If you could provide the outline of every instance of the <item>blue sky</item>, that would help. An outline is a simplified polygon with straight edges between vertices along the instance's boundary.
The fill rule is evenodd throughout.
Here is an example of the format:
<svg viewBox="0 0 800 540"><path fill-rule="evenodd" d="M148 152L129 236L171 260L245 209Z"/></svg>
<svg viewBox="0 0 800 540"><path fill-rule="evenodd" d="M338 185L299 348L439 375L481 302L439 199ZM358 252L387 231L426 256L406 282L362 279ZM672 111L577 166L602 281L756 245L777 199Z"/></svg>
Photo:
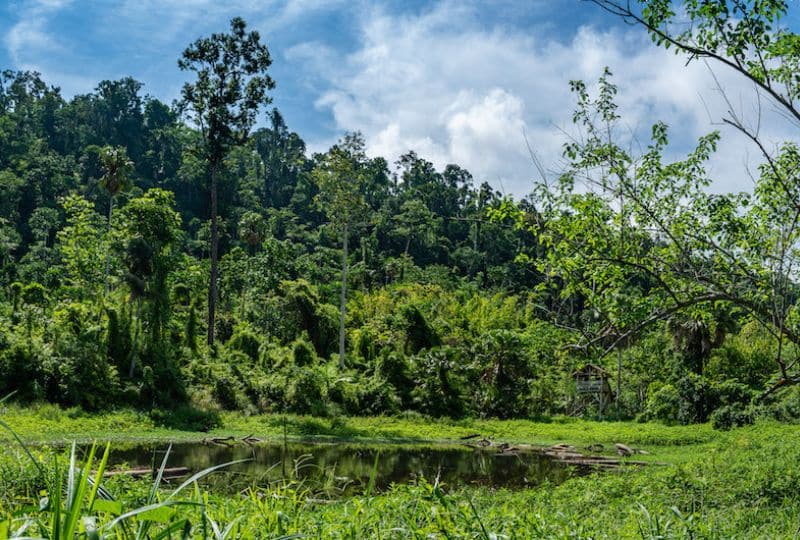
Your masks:
<svg viewBox="0 0 800 540"><path fill-rule="evenodd" d="M525 144L526 137L549 170L558 173L561 146L571 132L570 121L573 102L566 87L570 79L594 80L609 64L620 87L620 104L634 145L654 120L663 119L673 127L676 152L685 151L696 137L715 128L724 111L708 67L699 64L685 68L683 60L653 47L640 29L628 27L588 3L575 0L419 1L259 0L9 0L0 6L0 68L38 70L67 96L91 91L99 80L131 76L144 83L145 92L168 102L176 97L187 74L178 71L176 61L184 47L198 37L226 29L230 17L240 15L261 32L273 55L274 101L292 129L299 132L313 150L323 150L347 130L363 131L370 153L392 160L411 148L440 166L455 161L503 191L521 196L529 191L534 173ZM742 165L754 168L758 156L734 133L727 133L713 166L719 189L747 189L749 181ZM751 90L721 71L717 76L727 91L745 103ZM787 137L791 130L770 121L766 131L776 140Z"/></svg>

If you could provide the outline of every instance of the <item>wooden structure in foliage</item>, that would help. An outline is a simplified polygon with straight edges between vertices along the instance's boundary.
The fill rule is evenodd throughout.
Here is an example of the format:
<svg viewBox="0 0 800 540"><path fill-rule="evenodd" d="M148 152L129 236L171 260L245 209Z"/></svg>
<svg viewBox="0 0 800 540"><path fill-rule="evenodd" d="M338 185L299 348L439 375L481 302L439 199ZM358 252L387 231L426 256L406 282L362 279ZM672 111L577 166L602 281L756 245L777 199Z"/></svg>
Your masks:
<svg viewBox="0 0 800 540"><path fill-rule="evenodd" d="M587 364L574 372L572 375L575 382L575 397L572 409L572 414L576 415L580 414L590 406L595 406L601 415L605 408L613 399L613 393L609 381L610 377L610 373L600 366L593 364Z"/></svg>

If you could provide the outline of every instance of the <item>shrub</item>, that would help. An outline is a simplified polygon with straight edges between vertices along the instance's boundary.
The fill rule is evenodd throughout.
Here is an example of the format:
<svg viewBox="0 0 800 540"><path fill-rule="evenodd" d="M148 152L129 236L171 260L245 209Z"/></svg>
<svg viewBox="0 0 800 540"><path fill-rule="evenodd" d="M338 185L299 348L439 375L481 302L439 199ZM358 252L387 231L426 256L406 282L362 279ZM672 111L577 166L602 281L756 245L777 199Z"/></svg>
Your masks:
<svg viewBox="0 0 800 540"><path fill-rule="evenodd" d="M410 372L410 367L407 359L404 355L394 352L384 354L379 358L375 367L375 373L394 387L401 402L403 407L410 407L411 399L411 391L414 385Z"/></svg>
<svg viewBox="0 0 800 540"><path fill-rule="evenodd" d="M477 379L474 397L476 407L482 416L503 418L520 417L526 409L525 403L530 393L529 381L532 377L525 348L520 336L508 330L492 330L485 334L472 352L475 364L473 368Z"/></svg>
<svg viewBox="0 0 800 540"><path fill-rule="evenodd" d="M729 430L735 427L739 427L753 423L755 419L755 415L753 411L745 408L738 404L726 405L715 410L710 417L712 425L714 429L723 430Z"/></svg>
<svg viewBox="0 0 800 540"><path fill-rule="evenodd" d="M292 370L288 376L288 385L285 395L285 402L289 412L325 416L327 411L324 399L324 391L325 381L319 372L309 367L303 367Z"/></svg>
<svg viewBox="0 0 800 540"><path fill-rule="evenodd" d="M441 347L424 353L415 357L414 386L411 395L413 403L420 412L436 417L447 416L455 418L463 417L467 413L466 405L462 397L459 378L456 369L460 364L460 355L458 351L449 347Z"/></svg>
<svg viewBox="0 0 800 540"><path fill-rule="evenodd" d="M31 401L44 397L41 382L43 375L39 356L34 351L30 344L25 344L21 341L17 341L0 353L0 396L16 391L15 399L23 401Z"/></svg>
<svg viewBox="0 0 800 540"><path fill-rule="evenodd" d="M366 415L379 415L394 414L400 411L402 403L398 394L393 385L380 377L375 376L367 378L359 387L358 391L360 406L360 410L359 414Z"/></svg>
<svg viewBox="0 0 800 540"><path fill-rule="evenodd" d="M361 393L361 386L360 382L353 382L350 378L340 377L331 384L328 390L328 400L342 409L345 414L352 415L358 415L363 414L360 400L362 396Z"/></svg>
<svg viewBox="0 0 800 540"><path fill-rule="evenodd" d="M676 388L672 384L652 383L648 389L648 395L646 403L645 415L648 420L657 420L668 423L678 422L681 398Z"/></svg>
<svg viewBox="0 0 800 540"><path fill-rule="evenodd" d="M47 292L44 286L36 282L32 282L24 287L21 292L22 299L25 304L32 305L45 305L47 297Z"/></svg>
<svg viewBox="0 0 800 540"><path fill-rule="evenodd" d="M222 408L229 410L238 410L243 403L240 396L244 392L239 382L233 376L222 376L214 381L214 396Z"/></svg>
<svg viewBox="0 0 800 540"><path fill-rule="evenodd" d="M307 339L307 335L304 333L301 337L297 338L291 345L292 355L292 359L295 366L308 366L316 364L318 359L315 349Z"/></svg>
<svg viewBox="0 0 800 540"><path fill-rule="evenodd" d="M440 338L421 312L415 305L408 305L403 308L402 314L406 324L406 348L410 353L415 354L422 350L434 347L440 344Z"/></svg>
<svg viewBox="0 0 800 540"><path fill-rule="evenodd" d="M242 352L254 362L258 360L261 342L256 334L249 327L239 327L234 333L228 343L228 347L236 351Z"/></svg>

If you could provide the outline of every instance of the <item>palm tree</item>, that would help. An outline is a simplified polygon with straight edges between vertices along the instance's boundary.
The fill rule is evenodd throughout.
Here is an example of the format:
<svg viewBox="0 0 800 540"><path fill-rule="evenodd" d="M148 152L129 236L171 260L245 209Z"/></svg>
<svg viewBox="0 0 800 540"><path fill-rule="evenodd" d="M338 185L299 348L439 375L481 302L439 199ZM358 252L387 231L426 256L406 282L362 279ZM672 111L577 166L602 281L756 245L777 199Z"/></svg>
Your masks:
<svg viewBox="0 0 800 540"><path fill-rule="evenodd" d="M112 215L115 197L121 192L127 190L131 184L130 176L133 170L133 162L128 158L127 153L124 147L118 147L104 146L100 152L100 160L104 175L99 179L100 186L104 188L109 194L109 202L107 222L109 234L111 229ZM107 252L105 270L105 295L108 295L109 285L110 256Z"/></svg>

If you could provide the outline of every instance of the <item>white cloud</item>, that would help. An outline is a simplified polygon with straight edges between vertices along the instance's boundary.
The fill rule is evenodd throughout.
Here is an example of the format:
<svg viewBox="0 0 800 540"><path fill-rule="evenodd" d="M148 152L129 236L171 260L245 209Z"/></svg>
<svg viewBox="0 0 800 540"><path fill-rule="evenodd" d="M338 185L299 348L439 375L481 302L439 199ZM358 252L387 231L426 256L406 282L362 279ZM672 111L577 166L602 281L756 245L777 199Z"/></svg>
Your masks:
<svg viewBox="0 0 800 540"><path fill-rule="evenodd" d="M68 97L80 93L90 92L100 80L132 75L144 81L148 88L158 87L166 100L177 97L181 86L176 61L184 47L199 37L226 30L230 19L235 16L243 16L249 23L250 28L259 29L266 39L274 33L283 31L315 15L322 14L343 4L345 0L175 0L104 0L93 4L88 17L75 17L66 33L62 25L58 34L55 29L59 28L58 18L85 6L72 0L22 0L10 10L16 20L2 38L13 68L40 72L48 82L61 86L63 94Z"/></svg>
<svg viewBox="0 0 800 540"><path fill-rule="evenodd" d="M53 36L46 31L46 26L49 16L70 4L72 0L32 0L20 6L20 19L7 33L4 40L10 56L15 63L23 63L22 54L29 50L44 51L55 51L59 45Z"/></svg>
<svg viewBox="0 0 800 540"><path fill-rule="evenodd" d="M570 132L574 100L567 89L569 79L596 81L605 65L611 66L619 91L618 102L633 145L647 137L651 123L660 119L670 124L677 149L686 152L698 136L718 128L709 119L719 120L725 111L707 67L697 62L687 67L684 58L654 47L640 29L610 30L582 27L568 41L538 40L513 27L490 28L463 4L445 1L432 10L416 16L393 16L375 9L362 19L360 49L334 63L327 54L324 61L315 60L312 46L298 47L288 55L294 61L305 62L306 70L317 72L329 88L317 101L317 106L331 112L338 131L360 130L364 133L370 153L394 159L411 148L440 167L454 161L472 171L479 181L485 180L518 196L528 193L535 173L523 138L523 129L536 153L553 169L558 169L565 132ZM748 189L750 181L742 167L747 143L728 129L712 168L719 178L717 189ZM738 86L736 78L720 72L721 82L736 100L742 94L742 103L752 102L751 88ZM787 129L773 129L773 117L764 125L778 137L790 135ZM758 162L757 153L750 151L752 165ZM330 141L311 142L317 149Z"/></svg>
<svg viewBox="0 0 800 540"><path fill-rule="evenodd" d="M278 35L283 47L299 41L299 35L315 37L288 49L274 66L291 74L292 80L279 79L279 88L293 92L289 106L305 107L308 94L319 96L315 104L322 112L303 116L311 150L325 150L335 139L312 134L361 130L366 136L371 153L393 160L411 148L440 167L454 161L472 171L476 177L516 195L528 193L535 175L522 132L545 164L558 172L562 145L571 129L574 100L567 89L570 78L594 82L608 64L620 89L618 101L632 144L646 144L650 124L660 119L671 124L676 156L690 149L697 137L719 127L711 124L709 116L718 121L727 110L706 67L698 62L686 68L684 58L654 47L641 29L621 26L575 28L560 21L552 2L499 0L488 7L484 2L445 0L422 12L388 3L382 4L404 14L391 14L380 7L382 1L308 0L125 0L97 4L91 18L71 33L54 35L55 18L65 14L72 0L22 0L13 11L19 18L3 38L15 68L41 71L47 81L61 86L65 96L91 91L99 80L133 75L166 100L177 97L183 77L174 63L185 44L212 31L224 30L230 17L241 14L268 39ZM751 185L742 163L754 166L760 157L742 136L727 129L713 166L718 189L741 189ZM720 79L735 105L753 118L751 89L719 68ZM797 129L769 114L761 122L768 139L774 142L793 136ZM334 14L336 22L352 16L354 25L331 32L328 16ZM524 27L513 22L523 14L541 14L541 19ZM100 54L98 44L108 44L108 55ZM355 26L356 49L342 52L351 45ZM285 108L287 96L275 105Z"/></svg>

